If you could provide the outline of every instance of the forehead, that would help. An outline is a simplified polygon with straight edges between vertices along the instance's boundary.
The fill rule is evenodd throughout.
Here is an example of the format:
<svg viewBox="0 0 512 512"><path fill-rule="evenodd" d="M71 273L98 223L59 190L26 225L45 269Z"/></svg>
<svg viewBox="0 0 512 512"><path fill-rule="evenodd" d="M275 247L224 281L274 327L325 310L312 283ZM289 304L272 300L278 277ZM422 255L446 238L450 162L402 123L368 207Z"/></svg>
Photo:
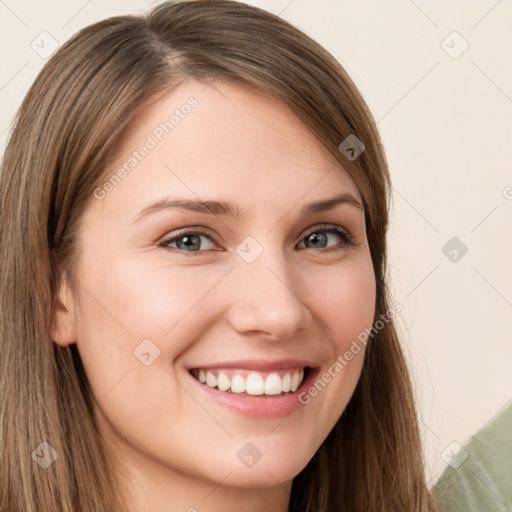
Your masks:
<svg viewBox="0 0 512 512"><path fill-rule="evenodd" d="M249 85L218 79L208 85L189 79L176 88L151 101L130 127L104 177L104 185L112 182L104 204L129 198L132 205L140 206L164 194L192 197L213 196L241 204L259 204L268 209L279 203L296 203L303 198L311 200L348 192L360 198L356 185L341 165L292 111L280 101Z"/></svg>

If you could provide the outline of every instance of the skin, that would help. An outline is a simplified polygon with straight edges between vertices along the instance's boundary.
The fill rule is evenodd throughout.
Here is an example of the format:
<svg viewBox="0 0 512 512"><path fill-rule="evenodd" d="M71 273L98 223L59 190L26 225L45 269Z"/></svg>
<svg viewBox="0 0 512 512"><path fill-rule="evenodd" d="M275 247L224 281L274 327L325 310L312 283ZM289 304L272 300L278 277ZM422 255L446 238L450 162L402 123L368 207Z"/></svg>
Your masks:
<svg viewBox="0 0 512 512"><path fill-rule="evenodd" d="M362 209L348 203L301 218L301 206L347 192L363 203L355 183L327 150L285 105L248 86L217 79L209 88L191 79L152 103L132 125L106 175L106 180L141 146L156 127L193 95L199 104L117 185L101 199L92 198L81 220L78 256L72 277L80 284L76 298L69 292L69 283L63 277L52 339L62 347L76 342L96 401L95 416L108 453L117 458L124 494L134 510L157 512L183 511L228 512L287 511L293 478L306 466L339 418L352 395L361 372L364 349L304 407L284 418L274 419L246 418L203 396L186 368L228 360L298 358L315 360L322 375L373 320L376 288ZM178 209L162 209L133 221L146 206L169 195L193 199L225 199L237 204L243 215L240 219ZM199 250L158 245L183 228L207 228L213 238L201 237ZM250 264L238 255L236 247L249 235L264 249L261 255ZM133 353L144 339L151 339L161 354L146 367ZM263 456L251 469L243 465L236 454L247 442L253 443ZM324 224L342 227L352 235L352 245L322 230ZM308 245L307 234L327 234L318 245Z"/></svg>

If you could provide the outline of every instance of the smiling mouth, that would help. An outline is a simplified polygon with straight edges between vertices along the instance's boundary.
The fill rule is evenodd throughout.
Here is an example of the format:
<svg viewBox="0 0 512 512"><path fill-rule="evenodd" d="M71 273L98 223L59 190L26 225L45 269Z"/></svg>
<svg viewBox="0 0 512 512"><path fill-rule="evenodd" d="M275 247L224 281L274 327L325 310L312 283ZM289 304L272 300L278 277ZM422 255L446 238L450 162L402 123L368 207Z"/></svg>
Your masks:
<svg viewBox="0 0 512 512"><path fill-rule="evenodd" d="M279 370L268 372L262 372L251 370L227 368L223 369L201 369L199 368L190 370L190 374L201 383L209 387L224 392L259 396L263 395L270 396L277 396L292 393L296 391L308 376L310 367L302 367L293 369Z"/></svg>

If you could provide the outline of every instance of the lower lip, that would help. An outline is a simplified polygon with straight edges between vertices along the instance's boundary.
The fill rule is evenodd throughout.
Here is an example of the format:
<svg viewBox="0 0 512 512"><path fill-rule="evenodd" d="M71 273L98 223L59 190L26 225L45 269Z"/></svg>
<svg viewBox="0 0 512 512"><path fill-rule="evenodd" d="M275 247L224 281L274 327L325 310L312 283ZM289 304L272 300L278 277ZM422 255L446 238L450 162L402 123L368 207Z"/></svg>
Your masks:
<svg viewBox="0 0 512 512"><path fill-rule="evenodd" d="M285 417L300 409L305 405L299 401L299 394L308 388L318 373L318 369L310 369L307 377L296 391L274 396L264 395L251 396L244 393L223 392L202 383L189 374L200 390L206 396L236 413L250 418L273 419Z"/></svg>

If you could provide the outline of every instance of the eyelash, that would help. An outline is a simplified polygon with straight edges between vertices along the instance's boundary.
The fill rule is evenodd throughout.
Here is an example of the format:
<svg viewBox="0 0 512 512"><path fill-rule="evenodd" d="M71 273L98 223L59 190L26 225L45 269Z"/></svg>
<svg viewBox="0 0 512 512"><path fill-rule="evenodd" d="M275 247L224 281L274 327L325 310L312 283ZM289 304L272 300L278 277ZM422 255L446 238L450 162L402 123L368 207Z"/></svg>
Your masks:
<svg viewBox="0 0 512 512"><path fill-rule="evenodd" d="M353 239L348 231L338 226L324 225L315 228L299 240L302 242L314 233L322 232L327 233L334 233L339 236L343 243L342 247L337 245L331 247L318 249L323 253L342 250L344 246L353 246ZM206 252L205 250L191 251L185 251L176 247L170 247L169 244L173 243L186 235L190 235L203 236L207 237L215 243L217 243L210 233L205 231L188 230L184 230L174 235L159 242L158 246L163 248L172 249L187 256L191 256L199 253ZM309 249L306 246L305 249Z"/></svg>

